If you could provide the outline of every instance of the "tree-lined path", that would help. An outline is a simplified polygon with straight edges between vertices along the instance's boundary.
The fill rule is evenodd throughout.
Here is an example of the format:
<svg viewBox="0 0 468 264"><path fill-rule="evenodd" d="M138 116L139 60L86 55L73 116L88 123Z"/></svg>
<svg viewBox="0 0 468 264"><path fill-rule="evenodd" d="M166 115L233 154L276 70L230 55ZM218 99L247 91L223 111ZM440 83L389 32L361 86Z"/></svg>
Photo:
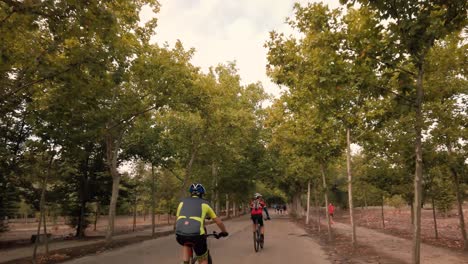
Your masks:
<svg viewBox="0 0 468 264"><path fill-rule="evenodd" d="M202 183L207 190L204 198L209 201L217 215L229 217L248 212L248 204L254 193L261 193L269 207L288 204L288 212L309 222L310 209L324 208L322 223L326 223L327 240L322 242L334 250L333 203L338 209L346 210L352 230L346 241L353 254L360 255L354 248L369 237L356 228L355 208L382 207L382 227L385 228L384 207L409 208L406 217L412 242L405 243L405 261L420 264L433 249L422 246L424 232L430 224L435 241L444 241L444 219L452 218L456 232L447 244L460 251L468 252L468 237L463 209L468 195L468 34L468 2L464 0L353 0L313 1L290 2L287 19L265 7L280 9L277 1L227 1L141 0L86 1L66 0L0 0L0 237L0 250L35 245L22 259L36 263L49 261L57 241L73 239L84 241L92 237L100 219L105 219L105 245L112 246L121 229L118 218L132 219L131 230L137 234L138 218L148 219L153 238L160 215L174 220L180 198L186 196L191 183ZM259 254L253 254L248 219L232 222L232 237L224 241L212 241L214 257L224 263L299 263L320 262L324 253L290 221L282 219L268 223L267 248ZM77 260L90 263L177 262L177 245L172 236ZM216 39L225 39L230 31L250 33L237 41L253 40L267 58L249 58L249 63L262 61L262 71L272 82L247 81L243 63L236 64L233 50L252 51L248 46L234 44L222 45ZM184 29L202 28L211 35L209 45L187 41L194 32L183 34L166 43L159 33L168 2L192 3L169 13L171 17L183 17ZM227 61L200 63L197 50L227 48L227 56L209 56ZM34 225L33 234L6 241L6 237L13 237L15 223L26 223L28 218ZM253 36L259 17L264 25L279 18L287 24L273 23L260 30L263 35ZM210 10L211 15L186 16L183 8ZM274 98L266 87L274 84L282 89ZM424 209L431 209L431 222L423 221ZM60 225L69 225L69 233L58 232ZM69 257L81 256L76 247ZM213 30L210 25L223 25L221 30ZM268 3L264 8L254 7L259 2ZM37 257L44 249L46 261ZM198 20L209 17L209 23Z"/></svg>

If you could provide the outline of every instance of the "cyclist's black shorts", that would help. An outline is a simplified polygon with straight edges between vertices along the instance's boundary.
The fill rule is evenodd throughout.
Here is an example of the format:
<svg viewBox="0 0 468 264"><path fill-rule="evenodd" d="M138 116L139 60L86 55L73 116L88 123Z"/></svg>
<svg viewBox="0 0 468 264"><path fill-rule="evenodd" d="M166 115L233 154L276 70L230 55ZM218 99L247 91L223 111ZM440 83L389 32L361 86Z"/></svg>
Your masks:
<svg viewBox="0 0 468 264"><path fill-rule="evenodd" d="M264 225L263 220L263 215L261 214L253 214L255 215L251 215L251 218L254 224L256 222L260 224L260 226L263 226Z"/></svg>
<svg viewBox="0 0 468 264"><path fill-rule="evenodd" d="M194 236L190 236L178 235L177 233L176 238L177 242L182 246L187 245L191 246L195 252L196 256L204 256L207 252L208 251L207 242L206 236L202 235Z"/></svg>

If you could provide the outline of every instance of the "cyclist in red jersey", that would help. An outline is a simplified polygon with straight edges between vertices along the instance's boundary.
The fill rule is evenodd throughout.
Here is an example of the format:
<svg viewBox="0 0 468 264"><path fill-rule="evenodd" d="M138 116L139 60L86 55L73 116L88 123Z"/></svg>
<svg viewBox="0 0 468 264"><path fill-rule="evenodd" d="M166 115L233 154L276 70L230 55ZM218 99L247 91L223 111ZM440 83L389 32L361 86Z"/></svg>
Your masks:
<svg viewBox="0 0 468 264"><path fill-rule="evenodd" d="M263 241L264 237L264 229L263 216L263 212L264 210L267 216L267 220L270 220L269 214L267 210L265 201L262 199L262 195L258 193L255 193L254 198L250 203L251 213L251 218L253 222L253 231L255 234L256 230L256 221L261 227L261 238Z"/></svg>
<svg viewBox="0 0 468 264"><path fill-rule="evenodd" d="M328 208L330 218L331 224L334 224L333 218L334 216L335 206L331 203L329 203Z"/></svg>

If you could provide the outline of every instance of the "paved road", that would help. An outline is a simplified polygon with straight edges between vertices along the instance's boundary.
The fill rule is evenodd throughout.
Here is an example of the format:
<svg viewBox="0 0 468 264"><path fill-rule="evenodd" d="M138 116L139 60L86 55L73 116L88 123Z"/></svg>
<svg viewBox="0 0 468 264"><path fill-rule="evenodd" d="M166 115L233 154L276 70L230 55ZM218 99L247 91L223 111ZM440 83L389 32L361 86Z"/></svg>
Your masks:
<svg viewBox="0 0 468 264"><path fill-rule="evenodd" d="M209 239L209 245L215 263L232 264L242 263L247 264L251 263L260 264L290 263L299 264L311 263L318 264L326 264L330 263L319 245L306 235L305 231L295 225L286 218L277 218L267 222L267 231L265 246L264 250L257 253L254 252L251 230L250 221L246 216L226 223L231 235L229 237L218 240L214 239ZM147 241L112 251L85 257L68 262L70 264L123 264L129 263L133 264L176 263L180 263L180 247L175 240L174 236L170 236Z"/></svg>

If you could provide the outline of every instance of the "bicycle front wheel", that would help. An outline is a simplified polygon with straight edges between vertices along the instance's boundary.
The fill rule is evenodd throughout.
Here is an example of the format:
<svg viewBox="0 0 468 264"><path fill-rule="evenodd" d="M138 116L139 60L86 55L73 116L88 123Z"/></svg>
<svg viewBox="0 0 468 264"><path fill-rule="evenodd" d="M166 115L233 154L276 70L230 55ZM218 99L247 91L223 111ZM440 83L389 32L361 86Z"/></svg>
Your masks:
<svg viewBox="0 0 468 264"><path fill-rule="evenodd" d="M258 252L259 249L258 232L254 232L253 235L253 239L255 252Z"/></svg>

